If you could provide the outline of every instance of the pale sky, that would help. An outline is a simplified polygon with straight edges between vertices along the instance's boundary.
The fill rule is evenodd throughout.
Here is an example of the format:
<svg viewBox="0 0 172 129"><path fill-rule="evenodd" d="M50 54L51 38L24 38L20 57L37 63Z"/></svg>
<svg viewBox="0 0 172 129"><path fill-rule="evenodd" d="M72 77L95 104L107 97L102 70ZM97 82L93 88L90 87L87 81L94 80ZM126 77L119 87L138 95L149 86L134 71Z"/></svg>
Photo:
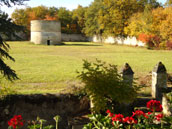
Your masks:
<svg viewBox="0 0 172 129"><path fill-rule="evenodd" d="M38 5L43 5L49 7L53 7L51 6L58 7L65 7L70 10L72 10L76 8L77 8L78 5L87 6L88 6L95 0L29 0L27 3L26 1L24 6L15 6L11 8L9 8L5 6L0 6L0 8L3 12L4 11L9 14L9 16L11 15L13 11L17 8L24 8L28 6L33 7L40 6ZM159 2L164 3L167 1L165 0L158 0Z"/></svg>

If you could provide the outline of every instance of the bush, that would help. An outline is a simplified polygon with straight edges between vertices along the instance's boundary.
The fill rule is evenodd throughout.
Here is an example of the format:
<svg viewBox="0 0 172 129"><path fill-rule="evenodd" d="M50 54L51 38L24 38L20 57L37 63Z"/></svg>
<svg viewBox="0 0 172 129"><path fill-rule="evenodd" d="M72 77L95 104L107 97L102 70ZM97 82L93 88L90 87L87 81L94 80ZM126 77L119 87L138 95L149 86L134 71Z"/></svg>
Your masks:
<svg viewBox="0 0 172 129"><path fill-rule="evenodd" d="M141 34L138 36L138 40L142 41L142 42L146 43L147 47L149 48L147 49L154 48L159 48L160 41L161 41L160 37L159 37L155 35Z"/></svg>
<svg viewBox="0 0 172 129"><path fill-rule="evenodd" d="M106 111L107 115L108 116L104 116L100 114L93 114L89 116L91 123L89 123L86 125L85 125L83 129L93 129L91 128L100 129L171 129L172 127L172 116L164 116L162 113L162 106L160 103L160 101L152 100L147 103L147 107L148 111L146 112L141 111L143 110L136 110L134 111L132 116L128 116L126 117L121 114L114 114L109 110ZM160 111L160 113L158 114L154 112L156 111Z"/></svg>
<svg viewBox="0 0 172 129"><path fill-rule="evenodd" d="M132 87L128 84L124 82L122 78L119 74L117 68L117 66L115 65L108 64L99 60L95 60L97 61L94 63L89 62L85 60L84 59L83 67L83 71L80 72L78 77L80 78L85 85L85 90L88 96L89 95L92 99L92 101L94 105L93 110L96 112L98 112L106 110L108 106L108 102L111 106L113 102L114 101L120 103L130 102L134 100L137 94L136 93L136 89L135 85L134 88Z"/></svg>
<svg viewBox="0 0 172 129"><path fill-rule="evenodd" d="M172 41L168 41L167 40L166 47L168 50L172 50Z"/></svg>

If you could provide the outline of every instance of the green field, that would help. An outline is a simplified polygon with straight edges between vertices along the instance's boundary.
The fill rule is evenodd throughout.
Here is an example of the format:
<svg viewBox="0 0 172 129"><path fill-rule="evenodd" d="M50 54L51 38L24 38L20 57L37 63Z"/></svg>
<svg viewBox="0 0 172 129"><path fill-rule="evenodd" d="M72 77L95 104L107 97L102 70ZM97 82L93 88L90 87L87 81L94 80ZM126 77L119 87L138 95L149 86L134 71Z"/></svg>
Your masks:
<svg viewBox="0 0 172 129"><path fill-rule="evenodd" d="M65 43L65 45L53 46L39 45L35 45L29 42L8 42L11 47L10 52L11 56L15 58L16 62L8 61L5 62L10 65L17 73L20 79L12 83L8 81L1 79L1 86L9 86L13 89L19 93L23 94L38 93L56 93L64 90L67 86L78 84L79 82L76 77L77 75L76 70L80 71L82 68L83 59L87 59L94 62L96 58L118 66L119 70L123 66L125 62L128 62L131 66L134 72L136 77L143 75L147 75L160 60L165 64L168 72L172 72L172 51L158 50L147 50L146 48L132 47L128 46L112 45L94 43L86 42L75 42Z"/></svg>

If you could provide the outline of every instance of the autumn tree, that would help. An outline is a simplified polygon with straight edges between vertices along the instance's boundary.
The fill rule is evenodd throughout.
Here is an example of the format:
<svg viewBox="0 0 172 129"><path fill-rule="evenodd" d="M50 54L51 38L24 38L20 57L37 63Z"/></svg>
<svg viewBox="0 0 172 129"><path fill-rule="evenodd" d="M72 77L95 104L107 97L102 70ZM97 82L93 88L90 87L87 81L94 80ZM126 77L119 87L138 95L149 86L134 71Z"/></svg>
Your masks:
<svg viewBox="0 0 172 129"><path fill-rule="evenodd" d="M152 11L145 9L144 12L135 13L128 21L128 27L127 25L124 29L124 32L126 35L138 37L140 33L141 34L142 33L147 34L151 34L153 33L152 30L153 32L152 28L153 20Z"/></svg>
<svg viewBox="0 0 172 129"><path fill-rule="evenodd" d="M103 5L103 7L99 13L100 17L99 19L99 23L101 27L104 31L105 36L106 35L123 36L124 36L124 27L128 25L128 20L131 15L139 11L140 9L140 7L137 1L137 0L104 0Z"/></svg>
<svg viewBox="0 0 172 129"><path fill-rule="evenodd" d="M82 31L83 33L83 29L85 26L85 13L87 8L86 7L82 7L80 4L77 8L77 9L74 10L72 16L73 21L74 19L74 23L76 26L77 31L81 33Z"/></svg>
<svg viewBox="0 0 172 129"><path fill-rule="evenodd" d="M48 20L59 20L58 15L58 8L54 7L50 7L48 10L47 14L45 19Z"/></svg>
<svg viewBox="0 0 172 129"><path fill-rule="evenodd" d="M160 34L163 40L168 41L172 41L172 27L171 29L172 25L172 7L167 7L169 8L166 8L162 11L164 11L164 16L165 14L164 18L165 19L161 21L160 32Z"/></svg>
<svg viewBox="0 0 172 129"><path fill-rule="evenodd" d="M72 17L72 12L66 9L67 8L63 8L49 7L50 8L43 6L40 6L36 7L32 7L34 8L29 7L25 9L16 9L12 14L12 18L13 20L16 24L25 26L27 29L28 34L30 34L30 21L33 20L56 20L61 22L62 29L62 33L63 32L67 33L71 31L71 24L73 24L74 23Z"/></svg>
<svg viewBox="0 0 172 129"><path fill-rule="evenodd" d="M103 0L94 0L94 1L87 9L85 13L85 21L86 19L85 24L85 26L83 30L84 33L88 36L92 36L96 34L101 34L102 32L101 27L100 29L100 24L98 22L99 16L99 12L100 10L103 6Z"/></svg>

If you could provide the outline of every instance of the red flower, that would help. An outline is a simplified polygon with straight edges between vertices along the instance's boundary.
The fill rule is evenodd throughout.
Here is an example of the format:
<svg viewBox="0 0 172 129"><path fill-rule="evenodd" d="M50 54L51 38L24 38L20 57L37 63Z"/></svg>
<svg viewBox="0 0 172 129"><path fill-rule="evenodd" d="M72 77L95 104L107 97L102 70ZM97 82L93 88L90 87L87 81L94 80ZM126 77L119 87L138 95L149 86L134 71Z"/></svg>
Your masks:
<svg viewBox="0 0 172 129"><path fill-rule="evenodd" d="M157 121L158 121L162 120L160 119L163 118L163 114L159 114L155 116Z"/></svg>
<svg viewBox="0 0 172 129"><path fill-rule="evenodd" d="M132 124L137 124L137 120L136 120L132 117L127 117L123 119L124 124L125 123Z"/></svg>
<svg viewBox="0 0 172 129"><path fill-rule="evenodd" d="M108 114L111 113L109 109L105 112Z"/></svg>
<svg viewBox="0 0 172 129"><path fill-rule="evenodd" d="M148 117L144 112L140 110L136 110L135 113L134 111L132 117L136 116L137 117L144 116L142 117L148 118Z"/></svg>
<svg viewBox="0 0 172 129"><path fill-rule="evenodd" d="M162 104L161 106L160 101L154 100L149 100L151 101L147 102L147 108L151 110L151 111L155 111L160 112L164 109L162 109Z"/></svg>
<svg viewBox="0 0 172 129"><path fill-rule="evenodd" d="M113 112L112 114L110 110L107 110L106 113L110 116L108 117L113 117L114 116Z"/></svg>
<svg viewBox="0 0 172 129"><path fill-rule="evenodd" d="M114 115L116 116L112 117L112 121L116 121L123 122L123 120L124 116L121 114L116 114Z"/></svg>
<svg viewBox="0 0 172 129"><path fill-rule="evenodd" d="M21 115L16 115L8 121L8 125L12 127L14 128L12 129L16 129L18 127L22 127L23 125L23 120Z"/></svg>
<svg viewBox="0 0 172 129"><path fill-rule="evenodd" d="M150 115L153 113L151 112L149 112L146 114Z"/></svg>

